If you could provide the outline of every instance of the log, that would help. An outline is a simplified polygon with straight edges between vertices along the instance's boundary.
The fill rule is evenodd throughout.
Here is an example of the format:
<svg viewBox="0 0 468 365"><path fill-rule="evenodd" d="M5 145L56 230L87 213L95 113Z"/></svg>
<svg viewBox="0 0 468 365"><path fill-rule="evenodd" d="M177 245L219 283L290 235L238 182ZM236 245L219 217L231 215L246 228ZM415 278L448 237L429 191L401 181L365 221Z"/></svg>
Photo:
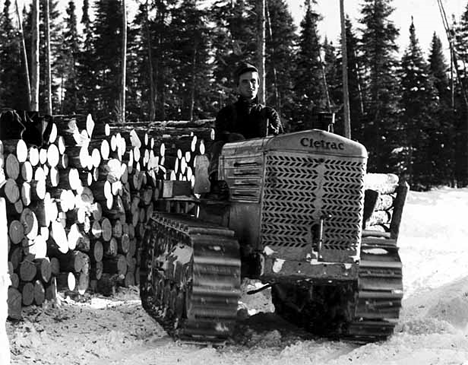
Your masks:
<svg viewBox="0 0 468 365"><path fill-rule="evenodd" d="M102 261L99 261L95 263L92 266L90 272L90 277L91 279L100 280L102 276L103 272L103 265Z"/></svg>
<svg viewBox="0 0 468 365"><path fill-rule="evenodd" d="M8 235L10 238L12 244L18 244L23 240L24 236L24 228L21 222L17 220L12 220L9 225L8 231Z"/></svg>
<svg viewBox="0 0 468 365"><path fill-rule="evenodd" d="M81 295L84 295L87 290L89 286L89 281L90 281L89 277L89 273L86 273L82 272L78 274L78 278L76 288L75 288L77 292Z"/></svg>
<svg viewBox="0 0 468 365"><path fill-rule="evenodd" d="M52 277L49 284L47 286L46 284L45 293L45 300L55 302L57 297L57 289L56 278L54 277Z"/></svg>
<svg viewBox="0 0 468 365"><path fill-rule="evenodd" d="M102 242L103 246L103 256L106 258L110 258L117 257L118 253L118 244L117 240L113 237L108 241L106 241Z"/></svg>
<svg viewBox="0 0 468 365"><path fill-rule="evenodd" d="M47 149L45 148L40 148L39 151L39 162L41 165L45 165L47 162Z"/></svg>
<svg viewBox="0 0 468 365"><path fill-rule="evenodd" d="M61 270L77 273L84 271L89 271L89 257L85 253L78 251L71 251L64 255L59 255L58 257L60 264Z"/></svg>
<svg viewBox="0 0 468 365"><path fill-rule="evenodd" d="M27 255L20 264L19 269L19 276L21 281L27 282L32 281L35 277L37 273L37 269L35 264L34 261L34 256L32 255Z"/></svg>
<svg viewBox="0 0 468 365"><path fill-rule="evenodd" d="M23 248L19 246L17 247L12 247L14 248L10 249L9 256L9 263L10 261L12 265L14 270L16 271L20 264L23 258Z"/></svg>
<svg viewBox="0 0 468 365"><path fill-rule="evenodd" d="M56 257L51 257L50 260L51 272L52 276L56 276L61 272L60 267L60 262L58 258Z"/></svg>
<svg viewBox="0 0 468 365"><path fill-rule="evenodd" d="M36 280L34 283L34 302L35 304L40 306L41 305L44 303L46 294L45 293L45 288L43 284L40 280Z"/></svg>
<svg viewBox="0 0 468 365"><path fill-rule="evenodd" d="M35 180L31 181L31 200L34 201L42 200L44 199L47 192L46 183L46 179L44 178L45 179Z"/></svg>
<svg viewBox="0 0 468 365"><path fill-rule="evenodd" d="M20 220L24 228L24 233L27 238L32 240L33 239L38 235L39 229L39 224L36 215L32 210L28 208L24 208L23 212L21 213Z"/></svg>
<svg viewBox="0 0 468 365"><path fill-rule="evenodd" d="M59 291L64 290L74 291L76 287L76 280L75 275L71 272L60 272L56 277L57 290Z"/></svg>
<svg viewBox="0 0 468 365"><path fill-rule="evenodd" d="M8 154L5 160L5 167L4 165L6 175L7 177L15 180L19 177L20 173L20 164L15 154Z"/></svg>
<svg viewBox="0 0 468 365"><path fill-rule="evenodd" d="M20 280L18 274L14 272L10 273L10 286L14 288L19 288Z"/></svg>
<svg viewBox="0 0 468 365"><path fill-rule="evenodd" d="M31 146L28 150L28 160L31 164L34 167L38 165L39 163L39 149L35 146Z"/></svg>
<svg viewBox="0 0 468 365"><path fill-rule="evenodd" d="M29 206L30 210L36 213L36 217L39 225L42 227L50 227L51 223L57 220L59 211L59 208L57 204L53 198L52 200L51 194L47 192L42 200L36 201Z"/></svg>
<svg viewBox="0 0 468 365"><path fill-rule="evenodd" d="M33 304L34 300L34 284L31 282L26 282L21 285L20 286L21 295L22 299L22 304L26 306Z"/></svg>
<svg viewBox="0 0 468 365"><path fill-rule="evenodd" d="M90 162L91 157L89 153L87 144L80 146L72 146L67 148L67 150L69 165L74 167L78 169L82 169L87 170Z"/></svg>
<svg viewBox="0 0 468 365"><path fill-rule="evenodd" d="M25 182L29 182L33 179L34 175L34 171L33 166L30 161L26 161L22 163L20 168L21 170L21 177Z"/></svg>
<svg viewBox="0 0 468 365"><path fill-rule="evenodd" d="M8 301L7 299L8 311L8 317L11 319L17 320L21 320L22 318L22 297L21 292L16 288L10 287L7 289Z"/></svg>
<svg viewBox="0 0 468 365"><path fill-rule="evenodd" d="M58 147L54 144L50 144L47 149L47 163L49 167L57 167L59 163L60 159L60 153Z"/></svg>
<svg viewBox="0 0 468 365"><path fill-rule="evenodd" d="M20 195L21 193L21 200L23 204L23 206L28 206L31 204L32 200L32 190L31 185L27 182L26 181L21 184Z"/></svg>
<svg viewBox="0 0 468 365"><path fill-rule="evenodd" d="M57 136L55 143L58 149L60 155L61 155L65 154L66 148L65 140L63 136Z"/></svg>
<svg viewBox="0 0 468 365"><path fill-rule="evenodd" d="M50 234L50 239L48 240L49 248L53 253L57 251L61 253L66 254L69 250L68 240L65 229L59 221L55 221L51 223Z"/></svg>
<svg viewBox="0 0 468 365"><path fill-rule="evenodd" d="M90 259L95 263L101 262L103 258L104 254L104 249L103 245L101 241L97 240L98 241L93 241L91 244L91 248L90 253L91 251Z"/></svg>
<svg viewBox="0 0 468 365"><path fill-rule="evenodd" d="M122 254L126 254L129 252L130 246L130 239L128 235L129 234L122 234L120 237L116 238L117 243L118 247L118 252Z"/></svg>
<svg viewBox="0 0 468 365"><path fill-rule="evenodd" d="M36 275L36 279L38 279L42 281L43 282L48 283L50 280L52 276L52 271L51 262L49 258L43 258L41 259L35 259L34 262L37 271Z"/></svg>
<svg viewBox="0 0 468 365"><path fill-rule="evenodd" d="M119 254L115 257L102 260L103 264L104 273L107 273L116 274L123 277L126 274L127 270L127 263L126 259L124 255Z"/></svg>
<svg viewBox="0 0 468 365"><path fill-rule="evenodd" d="M103 218L102 218L100 223L101 225L101 236L104 242L109 242L112 237L112 225L109 219L105 217Z"/></svg>
<svg viewBox="0 0 468 365"><path fill-rule="evenodd" d="M47 242L46 238L39 234L32 240L27 240L28 244L28 245L24 250L25 254L29 254L33 255L36 259L41 259L47 257Z"/></svg>
<svg viewBox="0 0 468 365"><path fill-rule="evenodd" d="M14 204L19 200L20 196L20 191L17 184L15 180L11 178L8 178L4 184L0 188L0 192L1 196L7 199L10 203Z"/></svg>
<svg viewBox="0 0 468 365"><path fill-rule="evenodd" d="M101 225L99 221L98 220L94 220L91 227L91 233L94 239L99 239L101 236Z"/></svg>
<svg viewBox="0 0 468 365"><path fill-rule="evenodd" d="M60 181L60 175L59 171L57 167L51 167L48 174L48 177L46 181L46 185L49 187L56 187L59 185Z"/></svg>

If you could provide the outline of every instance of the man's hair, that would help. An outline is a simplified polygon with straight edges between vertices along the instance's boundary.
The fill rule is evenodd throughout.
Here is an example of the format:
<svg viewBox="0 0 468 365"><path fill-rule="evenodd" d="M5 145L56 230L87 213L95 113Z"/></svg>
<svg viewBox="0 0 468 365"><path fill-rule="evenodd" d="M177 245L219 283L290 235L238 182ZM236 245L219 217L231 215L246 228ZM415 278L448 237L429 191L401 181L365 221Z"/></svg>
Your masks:
<svg viewBox="0 0 468 365"><path fill-rule="evenodd" d="M258 74L258 68L253 65L249 63L245 62L241 62L237 67L234 73L234 80L236 85L240 84L239 83L239 80L241 75L247 72L257 72Z"/></svg>

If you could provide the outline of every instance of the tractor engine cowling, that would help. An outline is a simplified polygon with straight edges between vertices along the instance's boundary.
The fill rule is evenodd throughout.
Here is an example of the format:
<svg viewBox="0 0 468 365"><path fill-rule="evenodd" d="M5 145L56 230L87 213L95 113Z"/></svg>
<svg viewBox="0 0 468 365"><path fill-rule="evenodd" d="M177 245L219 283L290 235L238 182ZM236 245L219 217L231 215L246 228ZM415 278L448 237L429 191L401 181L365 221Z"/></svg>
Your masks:
<svg viewBox="0 0 468 365"><path fill-rule="evenodd" d="M256 261L258 275L267 282L288 279L351 280L356 278L362 227L364 192L364 177L368 153L362 145L337 135L320 130L309 130L300 132L228 144L223 147L219 167L219 178L227 182L230 192L229 217L225 221L236 233L240 242L243 260L249 265ZM256 256L257 261L251 259Z"/></svg>

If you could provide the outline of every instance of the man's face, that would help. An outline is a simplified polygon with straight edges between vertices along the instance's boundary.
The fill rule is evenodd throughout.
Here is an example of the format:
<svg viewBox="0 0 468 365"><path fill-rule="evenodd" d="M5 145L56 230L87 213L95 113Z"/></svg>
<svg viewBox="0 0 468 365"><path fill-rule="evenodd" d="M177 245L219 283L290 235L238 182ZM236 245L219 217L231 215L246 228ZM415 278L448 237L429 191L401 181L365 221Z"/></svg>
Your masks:
<svg viewBox="0 0 468 365"><path fill-rule="evenodd" d="M257 96L259 84L259 77L257 72L253 71L249 71L240 75L237 90L240 95L248 99L253 99Z"/></svg>

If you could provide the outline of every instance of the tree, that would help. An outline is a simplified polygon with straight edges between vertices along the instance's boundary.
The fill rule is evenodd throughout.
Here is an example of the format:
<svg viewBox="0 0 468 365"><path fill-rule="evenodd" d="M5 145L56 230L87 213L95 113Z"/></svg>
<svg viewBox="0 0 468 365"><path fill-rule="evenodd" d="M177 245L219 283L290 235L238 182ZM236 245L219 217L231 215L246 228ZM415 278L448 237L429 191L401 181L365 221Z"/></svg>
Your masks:
<svg viewBox="0 0 468 365"><path fill-rule="evenodd" d="M441 146L434 145L435 138L439 130L438 120L435 116L438 109L437 91L433 84L433 79L428 75L429 67L423 57L415 31L414 23L410 25L410 43L403 56L401 64L401 79L402 91L401 106L402 114L400 130L400 146L399 153L404 156L399 172L406 175L411 186L415 189L426 189L436 181L436 167L432 154L435 148L439 151Z"/></svg>
<svg viewBox="0 0 468 365"><path fill-rule="evenodd" d="M233 92L233 70L239 61L248 61L255 64L256 56L256 21L255 4L254 0L217 0L213 4L210 10L211 20L214 24L212 41L214 50L214 75L214 85L217 95L213 95L215 101L214 107L217 111L226 104L233 100L235 96Z"/></svg>
<svg viewBox="0 0 468 365"><path fill-rule="evenodd" d="M297 111L293 117L298 125L295 129L307 128L311 128L310 121L313 113L324 111L329 111L329 106L324 77L324 71L322 62L320 38L318 34L318 22L320 15L315 12L312 7L312 3L316 4L316 0L306 0L306 13L300 25L299 47L297 59L297 66L294 79L295 83L294 90L296 94L296 105Z"/></svg>
<svg viewBox="0 0 468 365"><path fill-rule="evenodd" d="M172 20L171 27L174 27L172 42L173 45L169 65L173 76L177 81L171 90L175 95L171 97L174 103L179 108L172 108L173 117L180 119L191 120L200 118L203 114L202 111L209 106L208 100L211 93L210 81L211 75L209 39L210 31L207 26L208 22L208 15L207 11L198 9L195 0L183 0L179 7L172 9Z"/></svg>
<svg viewBox="0 0 468 365"><path fill-rule="evenodd" d="M369 151L369 163L368 167L370 171L387 171L393 169L390 162L391 152L397 146L398 136L396 132L396 124L398 113L398 80L396 72L398 63L397 56L398 47L396 42L399 32L389 18L395 9L390 5L392 0L364 0L361 11L362 15L360 22L362 26L360 49L364 68L363 79L363 90L365 114L364 127L365 131L362 141Z"/></svg>
<svg viewBox="0 0 468 365"><path fill-rule="evenodd" d="M431 159L435 164L435 170L437 173L435 184L446 184L454 186L456 182L455 173L455 164L457 152L456 149L456 136L455 125L456 117L452 103L452 94L448 74L449 68L445 59L442 43L439 37L434 33L431 43L429 58L429 73L433 81L434 87L436 88L439 100L439 109L436 115L439 127L433 138L433 143L436 148L431 148Z"/></svg>
<svg viewBox="0 0 468 365"><path fill-rule="evenodd" d="M8 108L28 110L29 106L27 87L28 80L25 76L24 67L25 67L21 54L21 40L20 35L13 25L13 22L10 14L12 13L11 4L11 0L5 0L3 8L3 12L0 19L0 104L3 108L8 107Z"/></svg>
<svg viewBox="0 0 468 365"><path fill-rule="evenodd" d="M456 158L456 170L455 172L457 183L463 185L468 184L468 93L467 89L468 85L468 49L467 45L468 37L468 4L460 19L459 23L454 26L450 38L455 34L454 45L454 49L451 55L453 58L454 69L457 81L456 88L454 88L454 98L453 105L455 109L456 121L455 125L456 135L456 140L455 144L457 149Z"/></svg>
<svg viewBox="0 0 468 365"><path fill-rule="evenodd" d="M83 43L79 52L76 56L76 90L77 106L76 113L93 113L97 114L98 106L98 94L96 91L96 82L95 77L97 70L94 60L95 55L94 44L94 34L93 25L90 19L90 13L89 0L83 0L82 10L81 25L84 30Z"/></svg>
<svg viewBox="0 0 468 365"><path fill-rule="evenodd" d="M269 0L267 3L266 13L267 17L266 44L266 104L270 106L275 107L284 122L286 128L294 113L296 107L294 101L294 85L293 78L296 61L296 46L297 42L296 27L287 5L284 0Z"/></svg>
<svg viewBox="0 0 468 365"><path fill-rule="evenodd" d="M121 64L121 58L122 44L121 40L122 28L122 9L120 1L108 0L100 0L95 3L95 21L93 24L94 35L93 42L93 51L94 77L93 81L95 85L97 105L96 114L106 120L116 120L121 113L120 96Z"/></svg>
<svg viewBox="0 0 468 365"><path fill-rule="evenodd" d="M76 113L79 109L78 85L77 74L78 72L77 67L78 57L80 53L80 44L81 38L77 26L78 22L76 12L76 8L74 0L70 0L67 7L66 12L67 15L64 20L65 25L64 29L62 45L58 56L57 65L57 69L61 83L61 88L64 94L60 96L61 104L60 109L62 113Z"/></svg>

